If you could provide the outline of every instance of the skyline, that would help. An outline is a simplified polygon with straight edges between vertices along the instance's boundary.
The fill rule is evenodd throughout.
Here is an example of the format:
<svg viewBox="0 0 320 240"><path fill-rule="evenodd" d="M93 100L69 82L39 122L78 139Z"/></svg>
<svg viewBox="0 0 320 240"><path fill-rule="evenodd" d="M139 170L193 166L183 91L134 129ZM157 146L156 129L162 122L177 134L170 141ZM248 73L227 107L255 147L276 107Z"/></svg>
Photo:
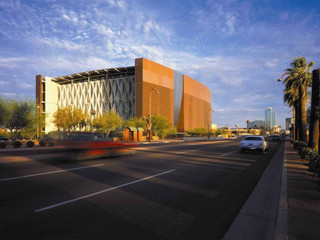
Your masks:
<svg viewBox="0 0 320 240"><path fill-rule="evenodd" d="M8 97L35 97L35 76L40 73L44 76L56 77L96 69L129 66L133 66L135 58L144 57L157 62L189 76L209 87L212 93L213 123L223 126L234 127L235 123L242 127L246 127L246 120L264 119L264 110L271 106L278 115L278 123L285 129L285 118L292 117L288 107L284 105L282 98L284 85L276 81L295 57L304 55L308 62L315 61L315 69L320 67L320 36L317 30L319 26L320 4L315 1L262 1L258 3L254 1L182 1L149 1L145 0L127 1L106 0L82 1L74 1L38 0L34 1L0 1L0 95Z"/></svg>

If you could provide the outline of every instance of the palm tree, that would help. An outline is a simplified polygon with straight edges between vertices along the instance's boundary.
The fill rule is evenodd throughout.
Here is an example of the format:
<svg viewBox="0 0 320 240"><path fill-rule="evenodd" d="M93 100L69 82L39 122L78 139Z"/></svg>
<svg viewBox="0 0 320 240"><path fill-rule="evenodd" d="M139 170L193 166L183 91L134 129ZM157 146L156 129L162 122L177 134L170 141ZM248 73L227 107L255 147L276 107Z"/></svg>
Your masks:
<svg viewBox="0 0 320 240"><path fill-rule="evenodd" d="M295 58L291 63L291 68L286 69L289 75L284 81L287 87L292 90L295 94L298 93L298 110L299 120L298 124L299 134L298 139L301 141L307 142L306 127L307 123L306 114L306 100L308 87L312 86L311 85L311 69L315 62L306 63L306 59L304 56Z"/></svg>
<svg viewBox="0 0 320 240"><path fill-rule="evenodd" d="M291 137L295 140L297 140L299 131L298 132L300 120L298 113L299 102L298 97L298 91L294 91L296 90L292 88L290 88L287 85L284 91L284 98L283 96L284 103L287 103L289 107L290 107L293 109L294 121L294 129L292 133L293 136Z"/></svg>
<svg viewBox="0 0 320 240"><path fill-rule="evenodd" d="M319 149L319 112L320 108L319 104L319 69L317 69L312 71L312 88L311 109L310 119L309 130L309 147L314 149L318 151Z"/></svg>

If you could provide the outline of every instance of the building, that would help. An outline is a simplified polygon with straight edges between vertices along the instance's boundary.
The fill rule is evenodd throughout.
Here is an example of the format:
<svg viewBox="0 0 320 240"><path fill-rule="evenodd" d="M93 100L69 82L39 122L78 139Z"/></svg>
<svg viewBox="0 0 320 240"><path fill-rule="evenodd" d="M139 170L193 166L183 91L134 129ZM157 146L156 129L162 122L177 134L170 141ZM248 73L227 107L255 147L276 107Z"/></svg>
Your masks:
<svg viewBox="0 0 320 240"><path fill-rule="evenodd" d="M265 111L265 121L268 125L268 129L271 129L272 125L272 107L268 107Z"/></svg>
<svg viewBox="0 0 320 240"><path fill-rule="evenodd" d="M275 128L273 127L278 126L277 123L277 112L272 111L272 128Z"/></svg>
<svg viewBox="0 0 320 240"><path fill-rule="evenodd" d="M161 115L165 117L177 128L178 132L181 132L198 127L203 127L207 128L212 124L211 113L212 109L211 104L211 92L207 87L192 78L180 73L160 64L144 58L137 58L134 66L103 69L84 72L53 78L40 75L36 75L36 103L39 110L39 114L45 114L45 126L41 127L45 133L56 130L52 122L53 118L53 114L58 108L62 108L68 106L75 106L89 113L94 117L108 111L113 110L119 113L125 120L134 117L148 117L150 110L152 115Z"/></svg>
<svg viewBox="0 0 320 240"><path fill-rule="evenodd" d="M269 127L269 123L265 121L261 120L255 120L253 121L247 121L247 128L250 129L262 129L260 128L267 129Z"/></svg>
<svg viewBox="0 0 320 240"><path fill-rule="evenodd" d="M285 130L290 130L293 126L293 118L286 118L285 121Z"/></svg>
<svg viewBox="0 0 320 240"><path fill-rule="evenodd" d="M277 113L272 110L272 107L268 107L265 111L265 122L268 123L268 129L273 129L276 125L277 127Z"/></svg>
<svg viewBox="0 0 320 240"><path fill-rule="evenodd" d="M211 129L214 130L218 130L219 128L217 124L211 124Z"/></svg>

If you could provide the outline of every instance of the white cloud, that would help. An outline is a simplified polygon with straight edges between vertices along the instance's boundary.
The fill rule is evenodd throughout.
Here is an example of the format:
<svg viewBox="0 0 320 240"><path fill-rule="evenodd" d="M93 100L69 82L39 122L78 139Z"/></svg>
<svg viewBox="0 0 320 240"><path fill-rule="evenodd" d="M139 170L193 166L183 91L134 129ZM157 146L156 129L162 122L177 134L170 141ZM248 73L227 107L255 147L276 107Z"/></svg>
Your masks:
<svg viewBox="0 0 320 240"><path fill-rule="evenodd" d="M101 34L111 38L115 36L115 34L112 30L112 29L107 27L103 25L98 25L96 28L97 32Z"/></svg>
<svg viewBox="0 0 320 240"><path fill-rule="evenodd" d="M13 92L0 92L0 95L2 95L6 97L15 97L19 96L17 93Z"/></svg>
<svg viewBox="0 0 320 240"><path fill-rule="evenodd" d="M44 47L61 48L70 51L79 51L84 52L87 48L88 47L83 44L79 43L75 43L75 42L63 39L53 38L42 38L38 39L34 39L35 43L44 45Z"/></svg>
<svg viewBox="0 0 320 240"><path fill-rule="evenodd" d="M0 81L0 87L3 86L7 86L8 84L8 82L1 80Z"/></svg>
<svg viewBox="0 0 320 240"><path fill-rule="evenodd" d="M234 1L207 1L206 8L199 8L191 13L196 17L196 19L199 23L200 27L204 30L208 30L213 31L227 35L231 35L233 34L238 21L238 16L240 16L242 8L234 8Z"/></svg>
<svg viewBox="0 0 320 240"><path fill-rule="evenodd" d="M0 58L0 67L12 69L18 68L20 66L21 62L25 61L26 59L23 57L4 57Z"/></svg>
<svg viewBox="0 0 320 240"><path fill-rule="evenodd" d="M35 85L24 81L22 80L23 81L19 81L18 85L17 83L18 88L26 90L29 89L34 89Z"/></svg>
<svg viewBox="0 0 320 240"><path fill-rule="evenodd" d="M275 97L273 94L257 94L253 88L251 93L249 93L241 94L241 95L234 98L233 99L232 101L235 103L240 103L244 105L253 105L260 101L269 102L269 100Z"/></svg>

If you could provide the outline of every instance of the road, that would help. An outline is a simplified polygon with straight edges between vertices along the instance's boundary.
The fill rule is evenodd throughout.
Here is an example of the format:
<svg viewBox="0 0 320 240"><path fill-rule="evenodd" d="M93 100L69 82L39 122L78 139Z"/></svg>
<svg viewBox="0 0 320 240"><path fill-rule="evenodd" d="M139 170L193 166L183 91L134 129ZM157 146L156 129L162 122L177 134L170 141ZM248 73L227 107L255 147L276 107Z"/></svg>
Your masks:
<svg viewBox="0 0 320 240"><path fill-rule="evenodd" d="M0 154L0 239L167 239L221 239L245 202L280 144L276 143L269 143L269 151L263 154L255 153L240 153L238 149L238 141L234 140L150 145L138 146L134 155L86 161L72 162L65 157L53 154L6 156Z"/></svg>

